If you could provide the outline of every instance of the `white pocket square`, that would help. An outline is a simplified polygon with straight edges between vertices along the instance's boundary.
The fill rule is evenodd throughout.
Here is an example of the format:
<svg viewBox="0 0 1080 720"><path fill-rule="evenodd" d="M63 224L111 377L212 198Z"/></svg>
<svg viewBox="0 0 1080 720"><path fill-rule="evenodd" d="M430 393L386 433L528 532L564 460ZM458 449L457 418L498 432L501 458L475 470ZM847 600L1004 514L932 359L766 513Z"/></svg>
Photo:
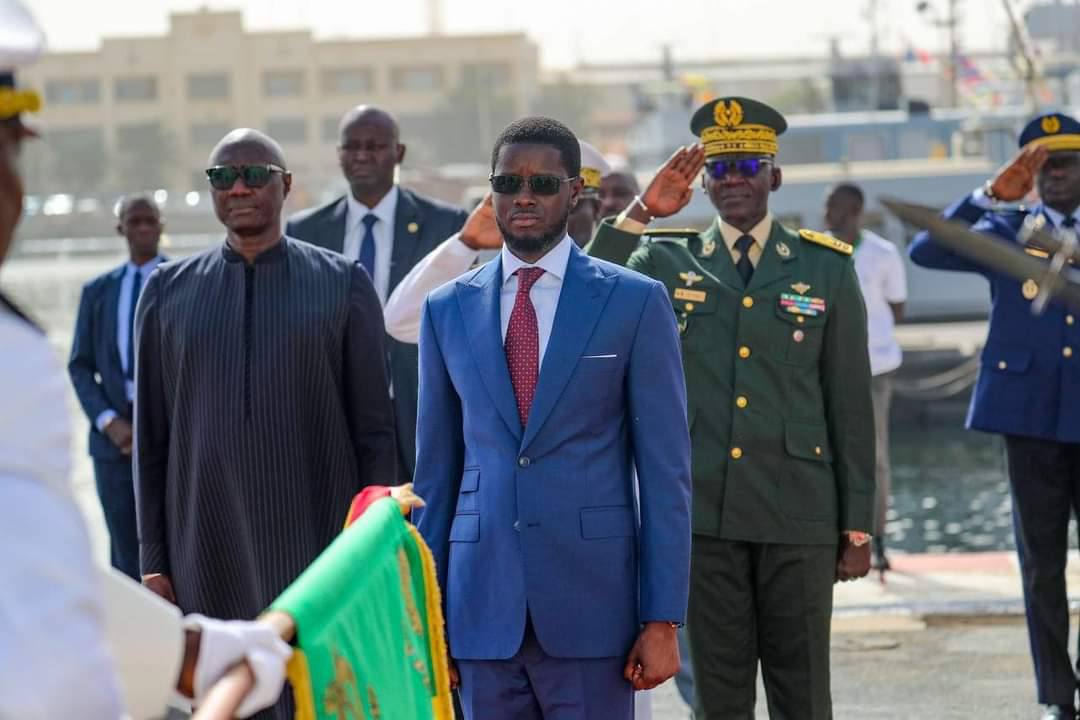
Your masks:
<svg viewBox="0 0 1080 720"><path fill-rule="evenodd" d="M596 354L592 355L583 355L581 359L612 359L617 358L617 354Z"/></svg>

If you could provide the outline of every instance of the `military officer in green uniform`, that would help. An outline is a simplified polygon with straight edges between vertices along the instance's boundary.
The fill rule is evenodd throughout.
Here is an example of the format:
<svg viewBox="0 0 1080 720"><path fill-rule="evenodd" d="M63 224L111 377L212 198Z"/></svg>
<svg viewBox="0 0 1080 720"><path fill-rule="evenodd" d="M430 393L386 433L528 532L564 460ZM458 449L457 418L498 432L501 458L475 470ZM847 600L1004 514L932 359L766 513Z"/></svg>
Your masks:
<svg viewBox="0 0 1080 720"><path fill-rule="evenodd" d="M623 264L666 283L681 330L693 449L693 549L688 627L700 720L754 718L756 670L761 661L770 717L803 720L831 719L829 645L833 582L865 576L870 566L869 544L874 504L874 433L865 311L848 244L811 230L793 232L774 220L768 209L769 195L781 188L782 176L775 159L786 120L768 105L745 98L725 98L708 103L692 117L691 128L703 144L678 150L624 213L602 224L587 249L591 255ZM705 232L648 230L651 219L672 216L686 205L704 165L703 187L720 215Z"/></svg>

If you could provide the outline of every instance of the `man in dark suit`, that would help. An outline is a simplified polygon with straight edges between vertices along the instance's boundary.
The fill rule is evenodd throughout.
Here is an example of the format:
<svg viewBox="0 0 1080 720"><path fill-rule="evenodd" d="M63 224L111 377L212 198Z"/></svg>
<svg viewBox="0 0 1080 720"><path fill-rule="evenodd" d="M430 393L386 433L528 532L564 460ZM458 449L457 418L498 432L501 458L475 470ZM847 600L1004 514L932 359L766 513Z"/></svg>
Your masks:
<svg viewBox="0 0 1080 720"><path fill-rule="evenodd" d="M358 106L344 115L339 126L338 158L343 174L350 186L350 193L325 205L300 212L289 219L285 234L346 255L361 262L372 278L377 294L384 305L392 291L415 264L444 240L461 229L466 218L464 211L400 187L395 183L395 169L405 158L406 146L400 142L397 121L388 113L372 106ZM392 392L395 411L401 482L409 481L414 470L418 364L416 344L403 344L387 337Z"/></svg>
<svg viewBox="0 0 1080 720"><path fill-rule="evenodd" d="M135 195L123 199L120 204L117 230L128 241L129 259L123 265L90 281L83 289L68 368L76 394L90 422L89 451L93 459L97 489L110 535L112 565L137 580L139 576L138 546L131 461L132 445L132 409L134 398L133 320L140 291L150 274L163 259L157 252L163 227L156 203L149 196Z"/></svg>

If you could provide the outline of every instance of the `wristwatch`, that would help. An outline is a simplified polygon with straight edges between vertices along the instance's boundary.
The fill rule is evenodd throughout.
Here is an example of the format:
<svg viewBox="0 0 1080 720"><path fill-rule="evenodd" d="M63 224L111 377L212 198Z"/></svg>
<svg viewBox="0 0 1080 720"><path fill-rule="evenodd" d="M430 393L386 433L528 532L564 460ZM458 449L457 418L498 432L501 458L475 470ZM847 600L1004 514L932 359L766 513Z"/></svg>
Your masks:
<svg viewBox="0 0 1080 720"><path fill-rule="evenodd" d="M982 189L985 197L992 202L1000 202L999 198L995 195L992 188L993 186L993 179L988 179L984 184Z"/></svg>
<svg viewBox="0 0 1080 720"><path fill-rule="evenodd" d="M865 545L871 541L872 536L868 533L860 531L847 531L845 534L850 544L855 547L860 547Z"/></svg>

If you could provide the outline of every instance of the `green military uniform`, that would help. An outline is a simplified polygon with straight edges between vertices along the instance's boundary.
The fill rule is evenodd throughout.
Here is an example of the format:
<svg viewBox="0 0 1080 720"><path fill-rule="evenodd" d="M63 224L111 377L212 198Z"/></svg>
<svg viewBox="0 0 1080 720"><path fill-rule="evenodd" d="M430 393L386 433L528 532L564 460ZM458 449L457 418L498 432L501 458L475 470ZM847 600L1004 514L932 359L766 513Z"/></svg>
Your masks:
<svg viewBox="0 0 1080 720"><path fill-rule="evenodd" d="M761 659L772 718L831 718L829 679L829 628L839 535L846 530L867 531L872 527L874 492L874 439L865 309L847 244L813 231L793 232L774 221L748 285L744 283L716 222L701 234L691 231L655 231L642 238L604 221L587 250L591 255L620 263L665 283L681 328L693 454L693 549L689 628L700 718L752 718L757 661Z"/></svg>

